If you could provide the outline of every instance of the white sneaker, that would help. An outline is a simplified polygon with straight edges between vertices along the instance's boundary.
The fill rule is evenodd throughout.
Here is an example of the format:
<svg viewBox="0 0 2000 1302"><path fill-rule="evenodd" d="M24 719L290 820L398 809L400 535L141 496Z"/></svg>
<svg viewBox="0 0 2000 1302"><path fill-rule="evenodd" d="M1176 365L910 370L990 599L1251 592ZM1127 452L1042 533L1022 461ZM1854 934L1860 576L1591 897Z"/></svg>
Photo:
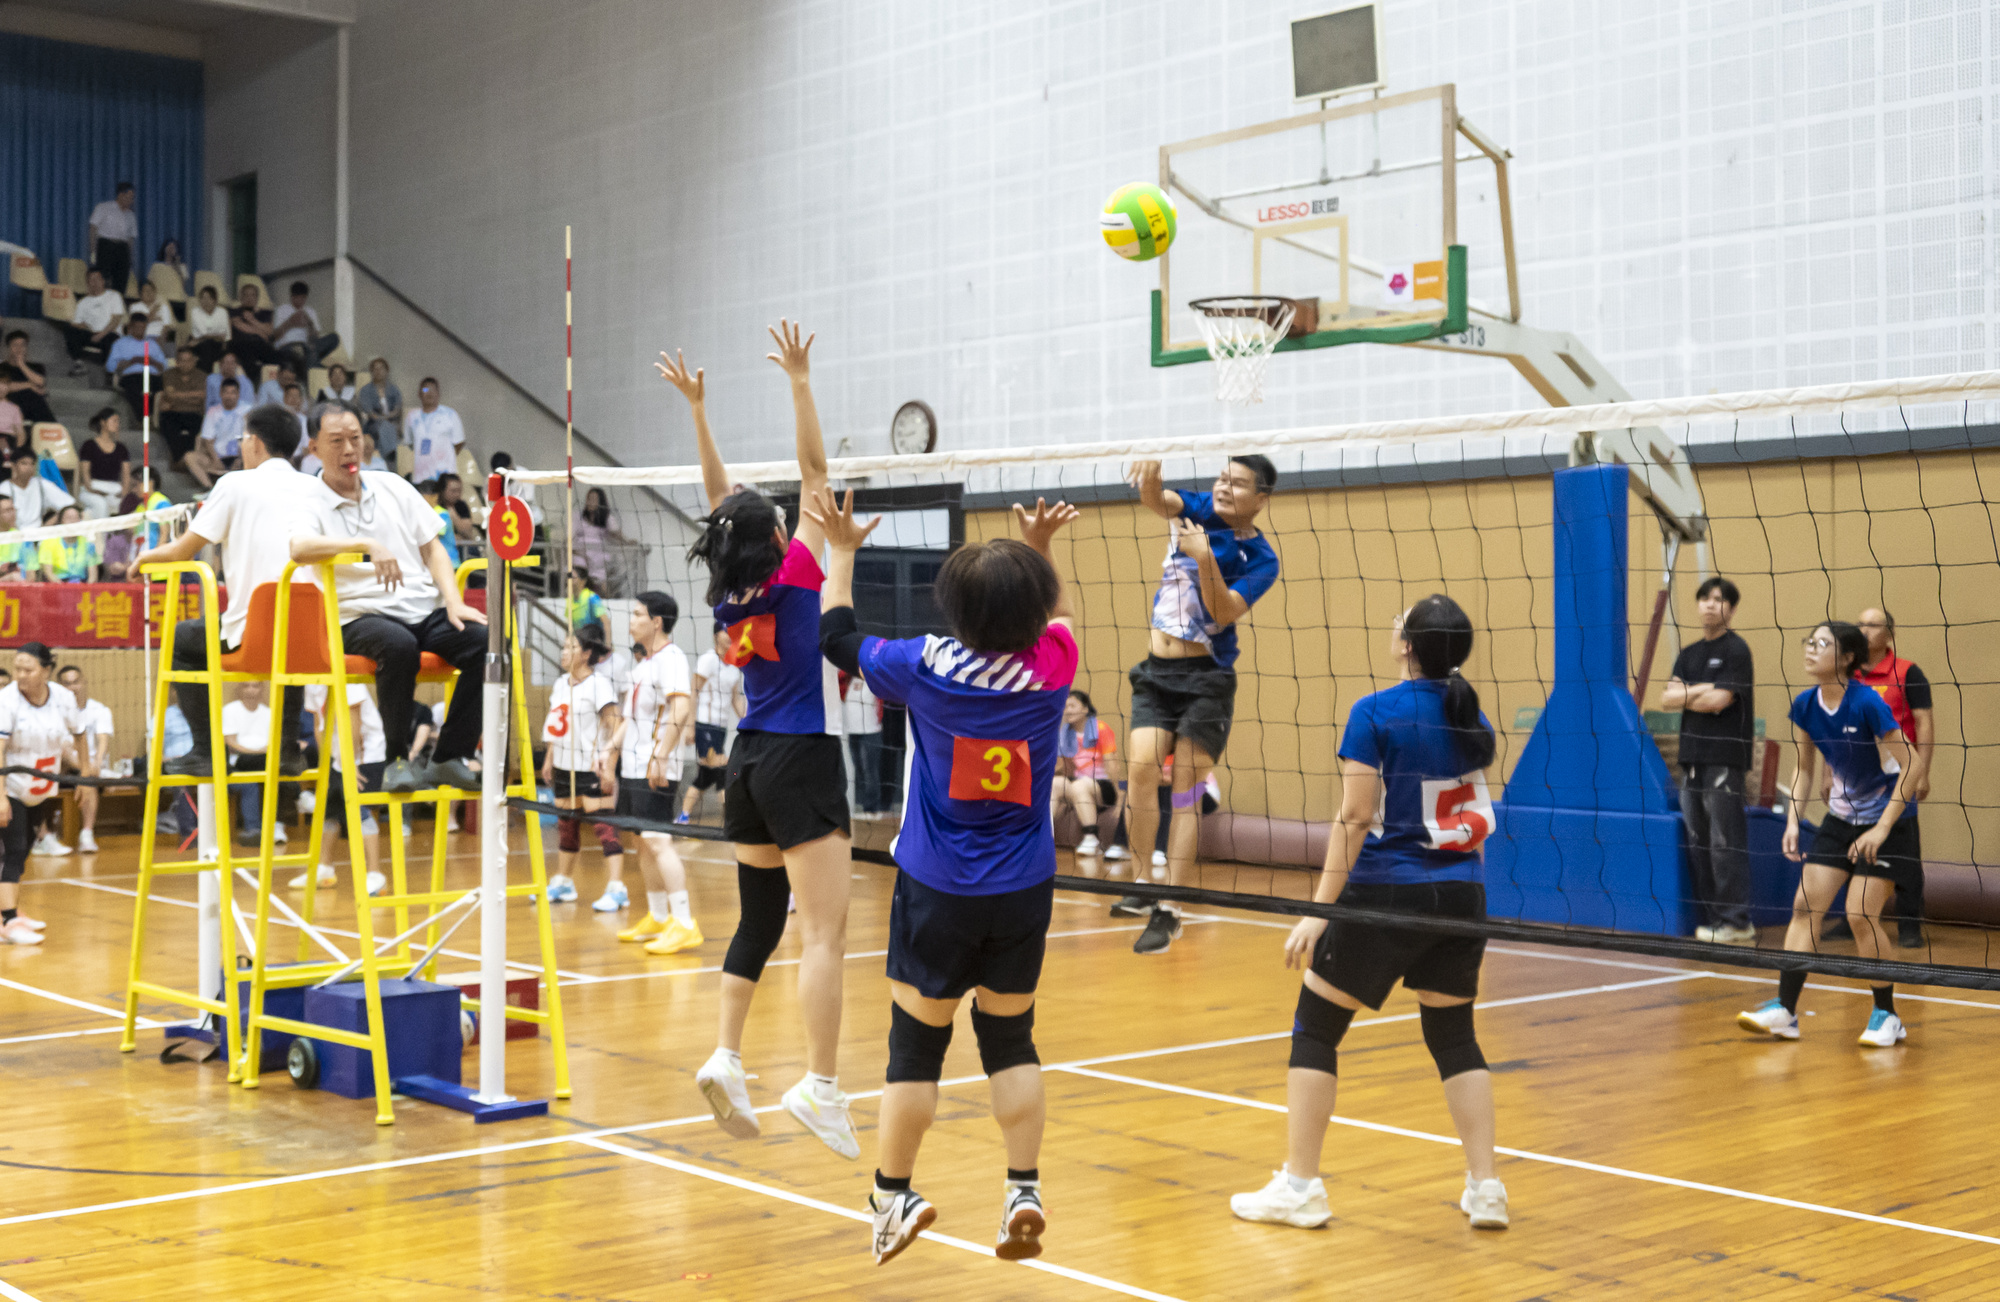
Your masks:
<svg viewBox="0 0 2000 1302"><path fill-rule="evenodd" d="M1740 1012L1737 1018L1739 1026L1746 1030L1765 1034L1782 1039L1797 1040L1800 1034L1797 1014L1786 1010L1778 1000L1772 998L1754 1011Z"/></svg>
<svg viewBox="0 0 2000 1302"><path fill-rule="evenodd" d="M1714 940L1714 928L1705 924L1697 926L1694 935L1697 940L1703 942L1709 942Z"/></svg>
<svg viewBox="0 0 2000 1302"><path fill-rule="evenodd" d="M1163 868L1167 866L1167 858L1164 852L1155 850L1152 854L1151 859L1151 863L1154 868Z"/></svg>
<svg viewBox="0 0 2000 1302"><path fill-rule="evenodd" d="M31 854L43 856L65 856L73 853L73 848L61 842L53 831L46 831L34 844Z"/></svg>
<svg viewBox="0 0 2000 1302"><path fill-rule="evenodd" d="M629 903L628 891L622 881L615 881L608 884L604 892L592 905L593 911L602 913L623 910Z"/></svg>
<svg viewBox="0 0 2000 1302"><path fill-rule="evenodd" d="M1507 1194L1503 1183L1498 1178L1490 1178L1475 1183L1468 1172L1459 1207L1469 1216L1471 1227L1477 1229L1500 1229L1509 1226Z"/></svg>
<svg viewBox="0 0 2000 1302"><path fill-rule="evenodd" d="M1294 1190L1286 1170L1280 1169L1266 1186L1256 1192L1232 1195L1230 1199L1231 1210L1239 1218L1251 1221L1292 1225L1301 1228L1319 1228L1331 1219L1323 1181L1316 1176L1303 1191Z"/></svg>
<svg viewBox="0 0 2000 1302"><path fill-rule="evenodd" d="M885 1193L871 1192L868 1206L873 1215L873 1257L878 1266L894 1258L936 1220L936 1210L913 1189Z"/></svg>
<svg viewBox="0 0 2000 1302"><path fill-rule="evenodd" d="M740 1139L754 1137L760 1133L760 1125L747 1093L747 1077L738 1056L718 1047L696 1074L697 1086L713 1110L717 1123L731 1137Z"/></svg>
<svg viewBox="0 0 2000 1302"><path fill-rule="evenodd" d="M47 926L46 922L32 918L25 914L17 912L15 923L39 931L44 930Z"/></svg>
<svg viewBox="0 0 2000 1302"><path fill-rule="evenodd" d="M1124 860L1130 857L1129 851L1125 847L1114 844L1106 848L1103 853L1103 857L1108 860Z"/></svg>
<svg viewBox="0 0 2000 1302"><path fill-rule="evenodd" d="M1867 1027L1859 1037L1859 1044L1872 1047L1891 1047L1907 1037L1907 1030L1897 1015L1875 1007L1872 1011Z"/></svg>
<svg viewBox="0 0 2000 1302"><path fill-rule="evenodd" d="M328 888L336 883L335 869L330 865L322 864L317 867L316 882L317 888ZM289 888L293 890L305 890L308 884L314 882L314 874L301 873L290 881Z"/></svg>
<svg viewBox="0 0 2000 1302"><path fill-rule="evenodd" d="M366 876L367 894L372 897L379 896L386 894L388 889L388 881L385 875L377 871L369 871Z"/></svg>
<svg viewBox="0 0 2000 1302"><path fill-rule="evenodd" d="M569 878L559 874L548 878L548 899L550 903L574 902L578 897L573 881Z"/></svg>
<svg viewBox="0 0 2000 1302"><path fill-rule="evenodd" d="M274 833L273 837L274 845L283 845L288 844L288 835L286 829L282 823L274 825Z"/></svg>
<svg viewBox="0 0 2000 1302"><path fill-rule="evenodd" d="M97 853L99 849L93 830L83 829L79 835L77 850L82 853Z"/></svg>
<svg viewBox="0 0 2000 1302"><path fill-rule="evenodd" d="M1741 927L1720 926L1713 929L1711 938L1714 942L1733 946L1754 947L1758 939L1757 929L1748 925Z"/></svg>
<svg viewBox="0 0 2000 1302"><path fill-rule="evenodd" d="M1095 856L1099 854L1100 848L1099 839L1095 834L1084 836L1075 849L1076 854L1082 856Z"/></svg>
<svg viewBox="0 0 2000 1302"><path fill-rule="evenodd" d="M1001 1227L997 1237L995 1255L1005 1260L1022 1260L1038 1257L1042 1250L1040 1238L1046 1227L1046 1216L1041 1202L1039 1182L1017 1183L1010 1180L1006 1186Z"/></svg>
<svg viewBox="0 0 2000 1302"><path fill-rule="evenodd" d="M18 917L0 928L0 943L21 946L32 946L44 943L42 932Z"/></svg>
<svg viewBox="0 0 2000 1302"><path fill-rule="evenodd" d="M308 816L314 812L316 801L312 791L306 790L298 793L295 804L296 812L302 816Z"/></svg>
<svg viewBox="0 0 2000 1302"><path fill-rule="evenodd" d="M787 915L795 914L797 910L795 894L788 894Z"/></svg>
<svg viewBox="0 0 2000 1302"><path fill-rule="evenodd" d="M848 1095L838 1091L832 1100L823 1100L812 1090L810 1076L803 1078L782 1096L784 1108L809 1131L837 1154L849 1160L858 1160L859 1146L848 1111Z"/></svg>

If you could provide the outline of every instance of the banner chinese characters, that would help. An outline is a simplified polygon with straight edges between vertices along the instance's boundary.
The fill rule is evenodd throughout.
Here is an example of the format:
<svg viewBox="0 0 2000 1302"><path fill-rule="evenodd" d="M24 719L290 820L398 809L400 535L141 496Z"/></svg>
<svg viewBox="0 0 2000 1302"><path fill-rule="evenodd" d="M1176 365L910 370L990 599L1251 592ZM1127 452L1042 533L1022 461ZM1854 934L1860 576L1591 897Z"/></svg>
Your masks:
<svg viewBox="0 0 2000 1302"><path fill-rule="evenodd" d="M0 584L0 645L13 646L37 640L53 648L138 648L144 644L145 619L141 609L142 584L90 584L40 583L32 584ZM150 585L152 644L158 646L175 621L197 617L200 612L200 588L188 584L181 589L180 610L171 614L165 610L166 586L159 583Z"/></svg>

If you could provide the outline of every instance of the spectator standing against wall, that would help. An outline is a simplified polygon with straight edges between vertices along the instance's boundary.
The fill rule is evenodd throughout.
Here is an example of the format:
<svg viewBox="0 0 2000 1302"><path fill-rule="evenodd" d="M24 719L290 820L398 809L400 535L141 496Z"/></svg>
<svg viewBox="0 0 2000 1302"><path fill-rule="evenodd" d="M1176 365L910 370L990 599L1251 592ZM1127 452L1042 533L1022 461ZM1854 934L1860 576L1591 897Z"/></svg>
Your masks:
<svg viewBox="0 0 2000 1302"><path fill-rule="evenodd" d="M54 421L55 416L47 401L48 383L45 369L27 359L29 337L26 331L17 329L6 334L6 357L0 361L0 396L12 401L20 408L25 420L30 423Z"/></svg>
<svg viewBox="0 0 2000 1302"><path fill-rule="evenodd" d="M419 386L420 409L410 412L406 420L405 434L413 449L414 457L411 479L418 484L455 470L457 449L465 443L465 430L458 414L452 407L441 405L441 390L436 378L426 377Z"/></svg>
<svg viewBox="0 0 2000 1302"><path fill-rule="evenodd" d="M1744 794L1754 735L1754 664L1749 646L1730 627L1740 596L1737 586L1717 575L1702 582L1696 593L1703 638L1681 649L1663 693L1662 708L1682 711L1678 761L1691 872L1706 923L1697 927L1696 938L1734 945L1755 945L1757 932L1749 920L1750 883Z"/></svg>
<svg viewBox="0 0 2000 1302"><path fill-rule="evenodd" d="M135 415L144 412L144 392L149 389L158 392L166 365L166 356L161 341L146 336L148 317L143 313L135 312L128 317L123 335L113 344L106 358L107 369L126 397Z"/></svg>
<svg viewBox="0 0 2000 1302"><path fill-rule="evenodd" d="M1896 648L1896 625L1893 615L1884 608L1871 608L1862 612L1856 624L1868 640L1869 664L1853 673L1853 681L1870 685L1888 705L1912 750L1912 770L1907 789L1913 808L1908 820L1912 829L1911 850L1914 866L1906 880L1898 880L1891 913L1898 919L1899 948L1918 948L1923 945L1924 881L1917 803L1929 798L1935 737L1932 687L1922 670L1913 662L1900 657Z"/></svg>
<svg viewBox="0 0 2000 1302"><path fill-rule="evenodd" d="M88 248L91 263L103 269L108 285L121 292L127 286L132 270L138 235L135 207L136 191L131 181L119 181L116 187L114 199L99 203L91 212L88 224Z"/></svg>
<svg viewBox="0 0 2000 1302"><path fill-rule="evenodd" d="M83 375L87 361L104 363L110 349L121 333L127 316L123 295L108 287L102 269L92 266L87 274L87 293L76 301L72 322L61 323L72 364L69 374L73 377Z"/></svg>
<svg viewBox="0 0 2000 1302"><path fill-rule="evenodd" d="M201 429L206 409L206 378L197 367L197 353L188 344L182 344L175 351L174 364L162 375L160 390L155 399L155 421L168 446L173 470L184 470L184 459L192 449Z"/></svg>
<svg viewBox="0 0 2000 1302"><path fill-rule="evenodd" d="M392 452L398 445L399 431L406 414L400 389L390 379L390 367L385 358L377 357L369 363L370 382L361 388L354 399L363 416L365 432L372 436L378 452Z"/></svg>
<svg viewBox="0 0 2000 1302"><path fill-rule="evenodd" d="M278 308L274 314L273 346L279 352L291 358L297 371L302 373L314 366L339 347L339 335L332 333L322 333L316 311L307 303L311 287L305 281L293 281L289 287L289 304Z"/></svg>

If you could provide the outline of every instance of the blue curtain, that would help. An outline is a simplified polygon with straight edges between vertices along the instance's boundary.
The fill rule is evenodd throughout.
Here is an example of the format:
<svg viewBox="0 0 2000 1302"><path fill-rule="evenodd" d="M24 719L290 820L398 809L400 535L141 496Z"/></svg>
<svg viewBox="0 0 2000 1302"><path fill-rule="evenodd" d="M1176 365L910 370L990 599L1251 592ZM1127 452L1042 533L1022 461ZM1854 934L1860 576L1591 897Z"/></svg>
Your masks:
<svg viewBox="0 0 2000 1302"><path fill-rule="evenodd" d="M204 100L201 62L0 32L0 239L25 246L41 257L52 280L60 257L86 257L88 216L97 203L113 198L116 181L129 180L137 187L138 242L133 270L142 280L164 238L176 238L190 267L205 266L202 249Z"/></svg>

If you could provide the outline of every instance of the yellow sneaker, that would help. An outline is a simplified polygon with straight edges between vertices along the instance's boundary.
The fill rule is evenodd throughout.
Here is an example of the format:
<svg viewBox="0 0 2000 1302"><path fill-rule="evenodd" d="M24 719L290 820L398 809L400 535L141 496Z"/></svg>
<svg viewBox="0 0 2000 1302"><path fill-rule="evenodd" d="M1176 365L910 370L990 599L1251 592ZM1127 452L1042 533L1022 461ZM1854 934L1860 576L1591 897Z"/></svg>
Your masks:
<svg viewBox="0 0 2000 1302"><path fill-rule="evenodd" d="M682 924L676 919L669 918L659 936L645 946L645 953L657 955L669 955L699 946L704 943L704 937L697 924Z"/></svg>
<svg viewBox="0 0 2000 1302"><path fill-rule="evenodd" d="M641 942L650 941L666 932L670 929L670 920L664 921L653 916L648 912L636 925L617 932L618 938L621 942Z"/></svg>

